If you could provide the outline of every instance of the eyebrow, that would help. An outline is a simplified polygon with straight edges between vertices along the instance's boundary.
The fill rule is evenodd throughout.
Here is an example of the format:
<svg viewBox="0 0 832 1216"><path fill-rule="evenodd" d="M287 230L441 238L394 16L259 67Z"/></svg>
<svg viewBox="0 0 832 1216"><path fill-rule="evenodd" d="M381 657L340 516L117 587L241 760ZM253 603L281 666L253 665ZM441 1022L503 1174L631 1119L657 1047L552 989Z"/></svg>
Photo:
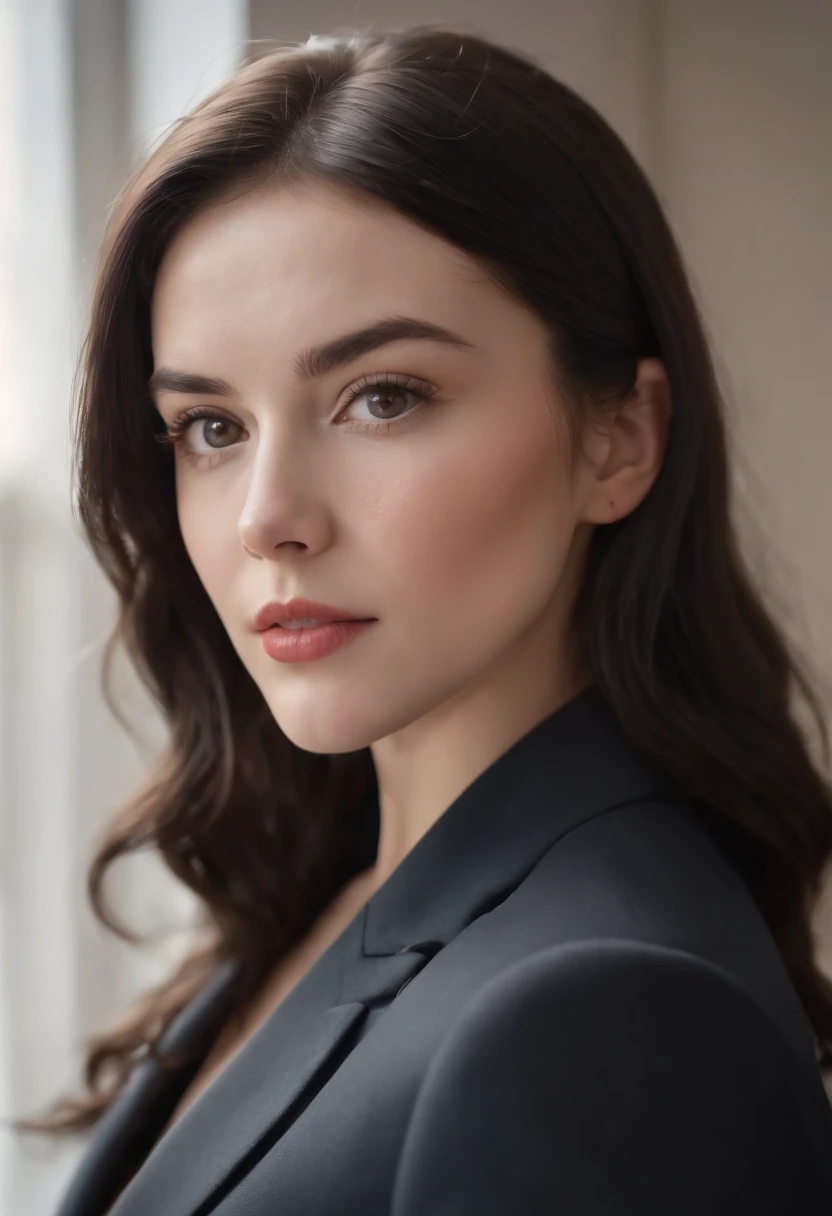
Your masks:
<svg viewBox="0 0 832 1216"><path fill-rule="evenodd" d="M474 344L461 336L437 324L404 316L387 317L362 328L301 352L293 361L293 371L298 380L307 380L324 375L379 347L401 340L423 340L444 343L459 348L474 348ZM182 372L163 367L154 371L148 383L148 389L152 396L161 391L206 395L231 396L234 391L230 383L222 379Z"/></svg>

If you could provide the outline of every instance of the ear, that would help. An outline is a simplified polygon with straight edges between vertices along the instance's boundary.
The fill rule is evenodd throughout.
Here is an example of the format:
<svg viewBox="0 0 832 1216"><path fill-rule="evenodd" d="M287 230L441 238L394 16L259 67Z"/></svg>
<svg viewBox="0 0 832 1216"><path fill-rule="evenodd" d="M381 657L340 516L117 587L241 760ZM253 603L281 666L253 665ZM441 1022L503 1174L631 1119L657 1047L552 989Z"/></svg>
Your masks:
<svg viewBox="0 0 832 1216"><path fill-rule="evenodd" d="M670 387L666 369L660 358L642 358L637 364L637 380L631 393L621 405L605 408L592 418L585 429L582 447L582 460L576 490L579 520L595 524L610 523L631 513L646 496L658 475L663 461L672 409Z"/></svg>

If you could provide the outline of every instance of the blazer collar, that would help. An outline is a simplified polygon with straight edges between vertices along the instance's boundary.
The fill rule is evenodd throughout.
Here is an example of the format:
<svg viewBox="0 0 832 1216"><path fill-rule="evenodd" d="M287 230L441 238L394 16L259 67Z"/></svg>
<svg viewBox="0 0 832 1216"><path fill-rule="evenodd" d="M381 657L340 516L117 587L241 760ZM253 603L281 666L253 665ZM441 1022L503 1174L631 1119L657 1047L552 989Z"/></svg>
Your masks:
<svg viewBox="0 0 832 1216"><path fill-rule="evenodd" d="M505 751L465 789L416 844L364 907L361 951L364 956L389 956L423 942L447 943L483 911L509 893L563 834L613 807L672 788L670 777L633 750L597 685L593 684L540 722ZM375 858L379 812L376 797L367 801L365 826Z"/></svg>
<svg viewBox="0 0 832 1216"><path fill-rule="evenodd" d="M250 1154L259 1155L282 1136L358 1034L368 1009L388 1001L427 964L432 956L482 913L508 896L552 844L582 823L621 804L672 788L669 777L634 753L596 686L591 686L528 732L489 766L445 811L341 934L154 1149L115 1205L112 1216L191 1216L212 1197L223 1193ZM379 812L376 797L368 797L362 811L364 857L356 856L360 868L372 863L377 847ZM94 1208L66 1207L59 1216ZM192 1032L205 1031L198 1018Z"/></svg>

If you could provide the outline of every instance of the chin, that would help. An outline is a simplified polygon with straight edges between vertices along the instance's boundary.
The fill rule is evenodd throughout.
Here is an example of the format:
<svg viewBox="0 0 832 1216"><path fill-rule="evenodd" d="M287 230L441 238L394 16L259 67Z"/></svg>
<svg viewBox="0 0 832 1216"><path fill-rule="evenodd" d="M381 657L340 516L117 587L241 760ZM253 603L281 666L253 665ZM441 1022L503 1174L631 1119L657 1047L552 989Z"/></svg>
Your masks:
<svg viewBox="0 0 832 1216"><path fill-rule="evenodd" d="M311 698L306 705L289 705L279 699L267 697L273 716L282 733L297 747L306 752L329 755L350 753L367 747L378 737L376 728L379 724L364 719L361 714L347 706L330 706L331 712ZM380 734L386 733L382 726Z"/></svg>

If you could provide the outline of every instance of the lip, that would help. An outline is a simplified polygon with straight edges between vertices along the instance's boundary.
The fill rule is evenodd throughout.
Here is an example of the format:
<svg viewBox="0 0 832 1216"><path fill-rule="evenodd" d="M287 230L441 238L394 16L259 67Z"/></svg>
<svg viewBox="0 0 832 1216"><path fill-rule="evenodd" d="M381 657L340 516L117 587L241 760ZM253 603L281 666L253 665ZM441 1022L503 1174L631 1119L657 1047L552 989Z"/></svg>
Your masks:
<svg viewBox="0 0 832 1216"><path fill-rule="evenodd" d="M262 632L286 620L293 621L308 617L323 623L375 620L377 618L367 618L343 609L304 598L295 598L288 601L271 601L262 606L253 618L252 627L255 631Z"/></svg>
<svg viewBox="0 0 832 1216"><path fill-rule="evenodd" d="M260 640L263 651L268 657L281 663L304 664L327 657L366 630L375 620L366 619L328 623L306 628L293 629L277 626L261 631Z"/></svg>

